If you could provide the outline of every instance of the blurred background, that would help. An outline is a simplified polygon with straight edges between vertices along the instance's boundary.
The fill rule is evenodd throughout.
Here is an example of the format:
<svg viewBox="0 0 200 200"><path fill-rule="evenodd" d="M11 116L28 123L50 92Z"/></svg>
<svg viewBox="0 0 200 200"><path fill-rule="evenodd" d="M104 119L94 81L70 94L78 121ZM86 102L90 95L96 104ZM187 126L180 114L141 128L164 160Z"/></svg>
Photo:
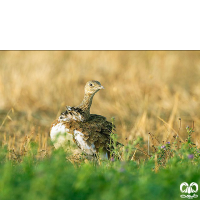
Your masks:
<svg viewBox="0 0 200 200"><path fill-rule="evenodd" d="M0 139L5 142L9 140L10 146L16 145L22 141L25 135L32 133L43 138L44 145L47 145L51 123L64 111L66 105L75 106L81 102L84 94L84 87L86 82L90 80L98 80L106 88L95 95L91 109L91 113L99 114L105 116L110 121L114 116L117 133L119 137L119 141L125 143L140 136L147 140L149 132L156 136L160 141L170 141L177 133L184 141L187 137L186 126L194 127L195 132L193 136L195 144L199 145L200 115L200 52L198 51L0 51Z"/></svg>

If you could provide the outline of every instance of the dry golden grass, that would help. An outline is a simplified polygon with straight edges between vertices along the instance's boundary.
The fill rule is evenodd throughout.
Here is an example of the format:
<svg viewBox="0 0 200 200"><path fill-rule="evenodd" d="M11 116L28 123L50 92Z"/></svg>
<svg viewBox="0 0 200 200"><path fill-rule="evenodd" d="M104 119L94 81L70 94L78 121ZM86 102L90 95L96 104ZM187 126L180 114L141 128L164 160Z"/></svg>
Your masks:
<svg viewBox="0 0 200 200"><path fill-rule="evenodd" d="M195 126L194 141L198 146L200 143L200 138L199 134L200 126L200 113L199 109L200 89L200 52L196 51L87 51L5 51L0 53L0 139L3 145L8 144L9 149L16 148L19 152L25 144L24 140L31 135L40 143L39 149L49 149L49 129L52 121L65 109L65 105L75 106L79 104L83 97L85 83L89 80L99 80L106 90L101 91L95 95L91 111L93 113L104 115L109 121L114 115L118 135L121 142L126 144L128 140L132 140L138 136L142 136L146 141L150 132L156 136L160 141L171 141L177 132L184 141L186 138L186 134L185 126Z"/></svg>

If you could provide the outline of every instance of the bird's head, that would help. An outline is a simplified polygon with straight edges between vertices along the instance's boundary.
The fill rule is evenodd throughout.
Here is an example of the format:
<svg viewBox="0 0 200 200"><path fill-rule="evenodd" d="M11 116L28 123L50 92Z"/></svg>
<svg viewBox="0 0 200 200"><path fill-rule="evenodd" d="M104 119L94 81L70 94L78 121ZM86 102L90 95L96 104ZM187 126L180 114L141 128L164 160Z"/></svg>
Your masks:
<svg viewBox="0 0 200 200"><path fill-rule="evenodd" d="M93 80L92 81L88 81L85 86L85 93L87 94L91 94L89 95L94 94L97 92L101 89L105 89L104 88L101 84L100 82Z"/></svg>

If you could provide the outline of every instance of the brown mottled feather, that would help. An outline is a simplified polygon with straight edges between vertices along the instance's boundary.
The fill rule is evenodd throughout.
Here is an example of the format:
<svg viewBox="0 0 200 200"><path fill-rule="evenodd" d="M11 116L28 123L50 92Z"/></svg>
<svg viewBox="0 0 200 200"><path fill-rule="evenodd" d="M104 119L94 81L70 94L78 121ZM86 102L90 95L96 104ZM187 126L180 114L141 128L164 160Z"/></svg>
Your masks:
<svg viewBox="0 0 200 200"><path fill-rule="evenodd" d="M99 115L91 114L88 121L82 122L77 123L76 121L72 120L69 122L63 122L67 128L71 130L77 130L83 133L84 135L84 140L89 144L94 144L97 150L100 148L104 148L109 149L108 144L110 144L110 135L112 131L112 123L108 122L105 117Z"/></svg>

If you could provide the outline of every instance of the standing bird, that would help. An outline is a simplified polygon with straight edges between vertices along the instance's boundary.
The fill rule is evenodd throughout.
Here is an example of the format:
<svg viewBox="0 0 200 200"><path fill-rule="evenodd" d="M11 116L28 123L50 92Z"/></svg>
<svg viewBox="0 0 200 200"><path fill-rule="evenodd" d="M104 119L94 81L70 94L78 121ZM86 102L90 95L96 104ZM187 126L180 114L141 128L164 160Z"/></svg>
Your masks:
<svg viewBox="0 0 200 200"><path fill-rule="evenodd" d="M102 157L109 158L110 156L111 144L113 143L110 136L113 130L113 124L107 121L106 118L100 115L90 114L90 109L92 102L94 96L99 90L104 89L100 82L93 80L86 83L85 88L85 92L83 100L79 106L73 107L67 106L65 112L61 113L58 119L53 122L51 128L50 132L50 136L55 148L63 147L65 149L71 149L72 146L75 154L84 152L88 155L92 155L93 156L100 152Z"/></svg>

